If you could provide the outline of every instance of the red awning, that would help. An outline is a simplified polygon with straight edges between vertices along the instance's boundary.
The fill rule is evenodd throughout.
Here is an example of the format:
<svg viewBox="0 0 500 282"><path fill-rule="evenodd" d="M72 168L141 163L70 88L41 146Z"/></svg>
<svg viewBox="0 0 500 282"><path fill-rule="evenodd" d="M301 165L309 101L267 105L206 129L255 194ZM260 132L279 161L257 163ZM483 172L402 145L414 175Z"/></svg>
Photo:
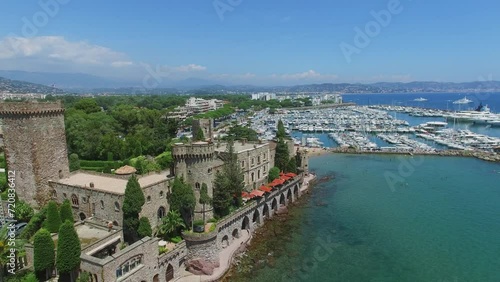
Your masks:
<svg viewBox="0 0 500 282"><path fill-rule="evenodd" d="M297 174L293 173L289 173L285 174L285 175L292 178L297 176Z"/></svg>
<svg viewBox="0 0 500 282"><path fill-rule="evenodd" d="M280 172L279 175L282 176L285 174L282 172Z"/></svg>
<svg viewBox="0 0 500 282"><path fill-rule="evenodd" d="M289 180L291 178L287 176L282 176L279 178L285 181Z"/></svg>
<svg viewBox="0 0 500 282"><path fill-rule="evenodd" d="M271 192L272 190L272 188L266 186L262 186L258 189L265 192Z"/></svg>
<svg viewBox="0 0 500 282"><path fill-rule="evenodd" d="M265 192L263 191L258 190L254 190L249 194L257 197L261 197L263 196Z"/></svg>
<svg viewBox="0 0 500 282"><path fill-rule="evenodd" d="M242 192L242 198L250 199L254 197L254 196L246 192Z"/></svg>

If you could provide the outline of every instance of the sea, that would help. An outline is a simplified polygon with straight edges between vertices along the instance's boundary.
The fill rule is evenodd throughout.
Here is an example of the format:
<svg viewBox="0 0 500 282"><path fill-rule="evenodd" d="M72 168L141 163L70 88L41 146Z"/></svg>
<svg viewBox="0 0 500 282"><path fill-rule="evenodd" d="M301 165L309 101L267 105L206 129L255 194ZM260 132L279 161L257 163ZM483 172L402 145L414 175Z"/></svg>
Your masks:
<svg viewBox="0 0 500 282"><path fill-rule="evenodd" d="M500 184L500 165L472 158L427 156L361 155L335 154L310 158L310 170L315 172L319 181L304 199L304 204L293 208L295 216L289 223L290 235L281 238L268 235L262 240L271 242L263 254L251 258L251 264L264 265L243 273L233 270L233 275L229 281L370 281L377 282L394 281L453 282L500 281ZM429 99L429 104L443 107L443 101L463 98L464 94L416 94L392 95L345 95L343 100L359 103L384 104L391 100L411 103L414 98L423 97ZM487 100L491 108L500 106L500 94L492 94Z"/></svg>

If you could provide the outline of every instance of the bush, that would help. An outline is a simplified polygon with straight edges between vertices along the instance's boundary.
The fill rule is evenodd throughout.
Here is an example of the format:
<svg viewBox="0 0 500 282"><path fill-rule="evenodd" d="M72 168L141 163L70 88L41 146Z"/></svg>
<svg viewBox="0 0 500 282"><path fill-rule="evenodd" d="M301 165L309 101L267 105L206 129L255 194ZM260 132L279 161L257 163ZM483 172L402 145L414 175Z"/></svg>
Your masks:
<svg viewBox="0 0 500 282"><path fill-rule="evenodd" d="M45 272L43 276L46 280L49 273L53 269L55 262L55 251L54 253L55 246L50 234L46 229L41 229L35 234L33 243L34 249L34 268L37 273Z"/></svg>
<svg viewBox="0 0 500 282"><path fill-rule="evenodd" d="M14 209L15 211L15 219L21 222L29 222L33 216L34 215L34 211L32 207L28 204L22 200L18 200Z"/></svg>
<svg viewBox="0 0 500 282"><path fill-rule="evenodd" d="M203 220L195 220L193 223L193 225L199 225L204 226L204 224Z"/></svg>
<svg viewBox="0 0 500 282"><path fill-rule="evenodd" d="M28 240L41 228L43 224L46 219L47 209L45 206L42 210L34 215L26 226L25 228L20 235L20 239L24 239Z"/></svg>
<svg viewBox="0 0 500 282"><path fill-rule="evenodd" d="M65 199L63 203L60 208L60 214L61 222L66 222L64 221L68 220L72 223L74 223L74 220L72 208L70 203L68 199Z"/></svg>
<svg viewBox="0 0 500 282"><path fill-rule="evenodd" d="M180 236L177 236L173 237L169 239L171 242L176 244L182 241L182 237Z"/></svg>
<svg viewBox="0 0 500 282"><path fill-rule="evenodd" d="M57 259L56 266L60 274L67 274L75 270L80 264L81 247L79 239L75 229L72 223L67 221L61 225L59 232L57 248Z"/></svg>
<svg viewBox="0 0 500 282"><path fill-rule="evenodd" d="M140 237L141 238L148 237L146 236L151 237L152 235L152 229L149 221L147 217L141 217L139 221L138 234Z"/></svg>
<svg viewBox="0 0 500 282"><path fill-rule="evenodd" d="M58 232L61 225L61 219L58 208L56 202L52 201L50 201L47 208L47 216L46 221L44 226L48 231L52 233L56 233Z"/></svg>

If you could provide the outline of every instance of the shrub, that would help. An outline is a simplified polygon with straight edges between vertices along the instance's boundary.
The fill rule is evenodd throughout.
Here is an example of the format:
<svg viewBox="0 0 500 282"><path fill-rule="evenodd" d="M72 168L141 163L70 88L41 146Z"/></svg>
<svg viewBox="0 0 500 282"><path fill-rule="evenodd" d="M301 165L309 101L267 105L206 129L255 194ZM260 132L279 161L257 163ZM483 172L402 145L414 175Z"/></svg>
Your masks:
<svg viewBox="0 0 500 282"><path fill-rule="evenodd" d="M147 217L141 217L139 221L138 234L140 237L141 238L148 237L146 236L151 237L152 235L152 229L149 221Z"/></svg>
<svg viewBox="0 0 500 282"><path fill-rule="evenodd" d="M20 239L24 239L28 240L29 239L41 228L43 224L46 219L47 209L45 206L42 210L34 215L28 223L25 228L21 233L20 235Z"/></svg>
<svg viewBox="0 0 500 282"><path fill-rule="evenodd" d="M80 264L81 247L79 239L75 229L72 223L65 221L61 226L59 232L57 248L57 261L56 265L58 270L61 274L66 274L70 273L76 269Z"/></svg>
<svg viewBox="0 0 500 282"><path fill-rule="evenodd" d="M58 208L56 202L52 201L50 201L47 208L47 217L46 221L45 226L49 232L53 233L57 233L61 225L61 220Z"/></svg>
<svg viewBox="0 0 500 282"><path fill-rule="evenodd" d="M70 203L68 199L65 199L63 203L60 208L60 214L61 222L66 222L64 221L68 220L72 223L74 223L74 220L72 208Z"/></svg>
<svg viewBox="0 0 500 282"><path fill-rule="evenodd" d="M46 229L41 229L35 234L33 243L34 249L34 270L38 273L45 272L44 278L47 279L48 273L50 273L55 263L55 255L54 250L55 246L50 234Z"/></svg>

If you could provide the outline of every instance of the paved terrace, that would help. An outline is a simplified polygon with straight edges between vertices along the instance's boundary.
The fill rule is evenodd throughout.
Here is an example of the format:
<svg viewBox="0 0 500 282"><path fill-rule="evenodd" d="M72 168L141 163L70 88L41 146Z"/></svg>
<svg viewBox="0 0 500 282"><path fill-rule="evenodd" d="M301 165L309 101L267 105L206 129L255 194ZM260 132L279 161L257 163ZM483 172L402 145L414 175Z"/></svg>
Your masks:
<svg viewBox="0 0 500 282"><path fill-rule="evenodd" d="M80 171L71 175L67 178L62 179L57 182L59 183L74 186L85 187L89 189L98 190L120 195L124 194L127 182L127 179L122 179L112 176L114 175L98 174L94 174ZM168 170L160 173L143 176L138 179L140 186L143 188L168 179ZM91 183L93 183L93 188L91 188Z"/></svg>

